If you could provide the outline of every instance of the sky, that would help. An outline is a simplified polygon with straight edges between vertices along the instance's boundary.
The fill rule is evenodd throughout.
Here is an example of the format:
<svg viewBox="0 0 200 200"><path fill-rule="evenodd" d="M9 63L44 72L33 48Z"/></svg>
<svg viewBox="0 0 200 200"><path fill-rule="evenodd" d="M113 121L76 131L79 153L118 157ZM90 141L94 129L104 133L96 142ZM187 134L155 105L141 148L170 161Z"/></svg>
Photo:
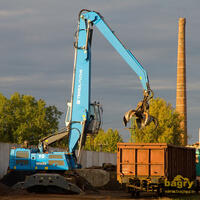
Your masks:
<svg viewBox="0 0 200 200"><path fill-rule="evenodd" d="M199 61L200 55L200 42L199 38L200 32L200 0L167 0L163 1L157 0L103 0L99 1L91 0L0 0L0 92L8 98L15 92L22 94L32 95L38 99L43 98L47 103L47 105L56 105L59 110L64 113L60 121L60 127L64 126L64 120L66 112L66 101L70 100L71 92L72 72L74 56L73 42L78 20L78 13L83 8L100 12L104 19L120 39L132 52L148 73L151 88L154 92L156 97L160 97L164 99L175 107L176 101L176 80L177 58L178 24L178 20L181 16L186 18L186 60L187 82L187 108L188 130L189 143L195 143L198 139L198 135L200 112L200 79ZM130 136L128 130L125 130L122 123L122 119L125 112L136 107L138 101L142 100L143 94L142 86L137 76L105 39L97 29L94 29L92 47L92 100L100 101L103 106L103 129L113 128L119 131L126 142Z"/></svg>

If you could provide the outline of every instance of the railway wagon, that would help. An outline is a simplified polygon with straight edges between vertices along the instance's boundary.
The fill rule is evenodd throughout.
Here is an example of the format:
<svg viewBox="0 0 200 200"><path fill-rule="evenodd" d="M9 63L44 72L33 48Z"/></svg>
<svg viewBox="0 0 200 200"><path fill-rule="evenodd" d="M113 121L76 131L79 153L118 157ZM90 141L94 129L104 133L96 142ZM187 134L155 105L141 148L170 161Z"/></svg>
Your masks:
<svg viewBox="0 0 200 200"><path fill-rule="evenodd" d="M151 192L156 192L160 195L166 193L193 193L198 190L198 182L196 181L195 150L194 148L183 147L179 146L171 145L164 143L118 143L117 150L117 181L122 184L125 184L128 191L132 193L132 195L139 195L140 191Z"/></svg>

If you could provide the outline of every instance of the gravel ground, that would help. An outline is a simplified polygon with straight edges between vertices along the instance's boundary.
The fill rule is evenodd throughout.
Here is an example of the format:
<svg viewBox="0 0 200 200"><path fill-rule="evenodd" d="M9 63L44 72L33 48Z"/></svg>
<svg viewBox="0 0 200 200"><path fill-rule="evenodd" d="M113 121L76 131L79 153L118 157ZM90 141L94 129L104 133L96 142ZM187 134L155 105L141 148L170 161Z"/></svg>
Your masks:
<svg viewBox="0 0 200 200"><path fill-rule="evenodd" d="M74 195L48 194L35 194L31 193L21 194L14 194L10 193L2 196L0 198L2 200L42 200L66 200L70 199L75 200L96 200L119 199L121 200L132 199L134 198L131 198L130 194L124 192L108 191L101 191L97 194L90 194ZM159 199L155 197L145 197L147 198L145 198L143 197L138 199L146 199L144 200L153 199ZM161 198L167 200L170 198Z"/></svg>
<svg viewBox="0 0 200 200"><path fill-rule="evenodd" d="M80 195L64 194L42 194L30 193L26 191L18 190L14 190L0 183L0 200L66 200L70 199L75 200L99 200L116 199L125 200L129 199L133 199L130 194L124 191L115 191L101 190L95 193L85 193ZM136 199L145 200L153 200L151 199L168 200L172 199L175 200L198 200L200 199L200 195L184 196L170 197L157 197L154 195L142 193L140 197Z"/></svg>

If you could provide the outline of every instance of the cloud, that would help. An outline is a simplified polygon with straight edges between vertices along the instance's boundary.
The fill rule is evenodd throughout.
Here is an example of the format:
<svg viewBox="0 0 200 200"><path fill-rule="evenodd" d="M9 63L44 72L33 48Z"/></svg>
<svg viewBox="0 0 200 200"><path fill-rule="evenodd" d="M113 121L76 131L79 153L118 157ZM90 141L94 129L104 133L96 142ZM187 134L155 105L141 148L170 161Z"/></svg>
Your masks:
<svg viewBox="0 0 200 200"><path fill-rule="evenodd" d="M153 89L155 88L157 90L163 90L161 91L166 90L176 90L176 80L172 79L166 79L158 80L160 79L156 80L154 79L150 81L151 87Z"/></svg>
<svg viewBox="0 0 200 200"><path fill-rule="evenodd" d="M188 111L191 115L191 113L195 114L199 114L200 112L200 107L198 106L190 106L188 109Z"/></svg>
<svg viewBox="0 0 200 200"><path fill-rule="evenodd" d="M34 13L32 9L25 9L23 10L0 10L0 18L13 17L21 17L25 15L29 15Z"/></svg>
<svg viewBox="0 0 200 200"><path fill-rule="evenodd" d="M198 80L193 80L193 81L188 83L187 86L187 90L192 91L198 91L198 93L200 89L199 85L200 87L200 81Z"/></svg>
<svg viewBox="0 0 200 200"><path fill-rule="evenodd" d="M57 88L64 87L71 84L69 77L67 79L67 75L56 75L52 76L44 74L45 73L39 73L41 74L24 75L12 76L8 76L0 77L0 84L2 88L5 87L18 87L31 88L29 89L36 88Z"/></svg>

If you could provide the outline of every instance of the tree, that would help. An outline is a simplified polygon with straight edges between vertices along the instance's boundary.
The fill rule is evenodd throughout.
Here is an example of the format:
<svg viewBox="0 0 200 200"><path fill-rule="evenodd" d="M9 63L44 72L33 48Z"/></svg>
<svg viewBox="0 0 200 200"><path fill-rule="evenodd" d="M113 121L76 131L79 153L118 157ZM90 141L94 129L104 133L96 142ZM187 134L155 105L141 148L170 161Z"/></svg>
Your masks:
<svg viewBox="0 0 200 200"><path fill-rule="evenodd" d="M47 106L44 100L40 99L37 101L33 96L27 95L21 95L18 93L14 93L9 100L0 93L0 140L4 142L9 142L21 144L25 140L29 141L31 145L32 144L38 144L39 139L51 133L55 132L58 128L58 121L62 113L54 106Z"/></svg>
<svg viewBox="0 0 200 200"><path fill-rule="evenodd" d="M158 126L155 130L155 126L154 123L152 123L144 128L139 130L135 125L134 119L133 121L132 119L132 123L131 138L131 142L149 142L151 143L156 142L172 144L179 145L181 144L181 134L183 131L180 126L180 122L183 120L180 116L175 110L172 106L171 104L167 103L164 99L160 98L155 98L157 99L152 99L150 103L150 109L149 111L150 115L154 116L158 121Z"/></svg>
<svg viewBox="0 0 200 200"><path fill-rule="evenodd" d="M88 136L86 140L85 148L83 149L88 150L108 152L117 152L117 144L118 142L122 142L122 139L117 130L108 129L107 132L104 132L104 130L100 129L97 135L93 137L94 136Z"/></svg>

